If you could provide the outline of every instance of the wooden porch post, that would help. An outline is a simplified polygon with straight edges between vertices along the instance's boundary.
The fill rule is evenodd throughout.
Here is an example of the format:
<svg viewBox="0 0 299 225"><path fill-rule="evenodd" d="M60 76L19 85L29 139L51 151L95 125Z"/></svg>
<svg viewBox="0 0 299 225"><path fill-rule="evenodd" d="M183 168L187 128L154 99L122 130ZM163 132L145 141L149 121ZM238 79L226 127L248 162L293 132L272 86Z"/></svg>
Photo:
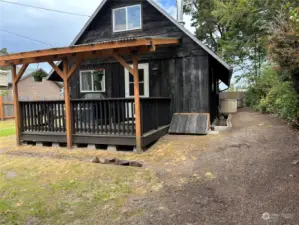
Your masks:
<svg viewBox="0 0 299 225"><path fill-rule="evenodd" d="M14 112L15 116L16 132L16 143L18 147L20 144L20 129L21 125L20 116L20 109L18 95L18 85L17 87L18 82L26 70L28 66L28 64L23 64L20 70L17 75L16 66L17 65L12 65L11 70L12 75L13 91Z"/></svg>
<svg viewBox="0 0 299 225"><path fill-rule="evenodd" d="M136 147L137 153L141 153L142 152L141 139L141 121L140 102L139 83L138 64L138 57L135 53L133 56L133 69L134 75L133 73L134 79L134 94L135 112L135 120L136 138Z"/></svg>
<svg viewBox="0 0 299 225"><path fill-rule="evenodd" d="M64 85L64 95L65 105L66 125L67 145L68 149L72 149L72 132L73 134L72 127L72 110L71 105L69 88L70 86L70 79L72 75L79 66L84 57L79 56L76 56L76 62L69 70L69 64L67 59L63 60L63 71L60 70L56 64L52 61L48 61L49 65L50 64L54 71L56 71L59 76L63 79Z"/></svg>
<svg viewBox="0 0 299 225"><path fill-rule="evenodd" d="M17 76L16 65L13 65L11 69L12 74L13 92L14 111L15 120L16 134L16 145L19 146L20 144L20 114L19 109L20 109L19 105L18 92L18 84L17 86L18 81L16 80L15 80Z"/></svg>
<svg viewBox="0 0 299 225"><path fill-rule="evenodd" d="M63 69L64 79L63 77L64 83L64 98L65 102L66 120L66 129L67 141L67 145L68 149L72 149L72 123L71 106L69 88L68 69L69 71L68 65L68 61L64 59L63 64L64 68Z"/></svg>
<svg viewBox="0 0 299 225"><path fill-rule="evenodd" d="M4 111L3 106L4 108L3 103L3 98L1 94L0 96L0 120L3 120L4 118Z"/></svg>

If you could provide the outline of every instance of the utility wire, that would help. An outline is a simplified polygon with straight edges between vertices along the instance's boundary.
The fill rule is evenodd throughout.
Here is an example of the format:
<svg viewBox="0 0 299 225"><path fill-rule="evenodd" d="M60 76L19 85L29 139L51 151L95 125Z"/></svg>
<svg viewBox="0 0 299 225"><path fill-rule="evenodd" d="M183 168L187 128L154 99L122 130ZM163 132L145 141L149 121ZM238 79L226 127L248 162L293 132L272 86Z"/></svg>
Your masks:
<svg viewBox="0 0 299 225"><path fill-rule="evenodd" d="M39 40L35 39L22 35L12 32L2 29L0 29L0 31L1 31L15 35L20 37L25 38L29 40L30 40L40 43L53 47L54 46L50 44Z"/></svg>
<svg viewBox="0 0 299 225"><path fill-rule="evenodd" d="M12 2L4 0L0 0L0 2L11 4L23 6L32 8L45 10L54 12L67 14L76 16L91 17L90 15L81 14L75 13L64 11L52 9L48 9L48 8L41 7L30 5L14 2Z"/></svg>

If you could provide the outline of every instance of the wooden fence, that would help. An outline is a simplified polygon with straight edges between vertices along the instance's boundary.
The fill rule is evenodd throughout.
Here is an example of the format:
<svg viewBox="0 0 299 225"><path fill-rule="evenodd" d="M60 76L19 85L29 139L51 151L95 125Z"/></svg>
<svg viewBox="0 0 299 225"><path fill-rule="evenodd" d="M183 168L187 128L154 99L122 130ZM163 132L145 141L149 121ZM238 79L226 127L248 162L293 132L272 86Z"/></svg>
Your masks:
<svg viewBox="0 0 299 225"><path fill-rule="evenodd" d="M1 96L0 94L0 120L8 119L12 119L15 118L14 113L14 106L12 94L7 94L9 95ZM37 95L33 96L19 96L19 99L22 101L37 101L42 100L47 101L49 100L45 97L42 98ZM63 100L63 97L60 98L62 99L56 99L52 101L58 101Z"/></svg>
<svg viewBox="0 0 299 225"><path fill-rule="evenodd" d="M14 105L12 96L6 95L8 96L0 96L0 120L9 119L14 118Z"/></svg>

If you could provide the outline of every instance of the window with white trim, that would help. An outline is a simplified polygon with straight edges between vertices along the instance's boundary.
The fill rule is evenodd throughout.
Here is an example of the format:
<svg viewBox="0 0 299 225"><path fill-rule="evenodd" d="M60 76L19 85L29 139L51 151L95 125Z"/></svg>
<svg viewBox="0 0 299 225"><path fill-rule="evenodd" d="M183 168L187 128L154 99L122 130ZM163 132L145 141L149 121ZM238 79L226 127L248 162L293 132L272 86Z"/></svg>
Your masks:
<svg viewBox="0 0 299 225"><path fill-rule="evenodd" d="M80 71L80 92L105 92L105 70L103 69L100 70L103 72L99 73L95 73L95 70L88 70Z"/></svg>
<svg viewBox="0 0 299 225"><path fill-rule="evenodd" d="M142 28L141 15L141 5L134 5L130 6L113 9L113 31L116 32L127 31L131 30L140 29Z"/></svg>

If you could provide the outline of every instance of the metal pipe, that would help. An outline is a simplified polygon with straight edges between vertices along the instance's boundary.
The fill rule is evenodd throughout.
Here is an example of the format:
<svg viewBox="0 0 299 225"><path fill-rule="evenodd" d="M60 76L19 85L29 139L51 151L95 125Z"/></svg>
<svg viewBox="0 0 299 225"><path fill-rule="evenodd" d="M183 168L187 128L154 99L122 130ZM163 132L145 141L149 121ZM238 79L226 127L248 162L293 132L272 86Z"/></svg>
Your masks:
<svg viewBox="0 0 299 225"><path fill-rule="evenodd" d="M183 0L177 0L177 20L180 24L184 25L185 24L183 20Z"/></svg>

